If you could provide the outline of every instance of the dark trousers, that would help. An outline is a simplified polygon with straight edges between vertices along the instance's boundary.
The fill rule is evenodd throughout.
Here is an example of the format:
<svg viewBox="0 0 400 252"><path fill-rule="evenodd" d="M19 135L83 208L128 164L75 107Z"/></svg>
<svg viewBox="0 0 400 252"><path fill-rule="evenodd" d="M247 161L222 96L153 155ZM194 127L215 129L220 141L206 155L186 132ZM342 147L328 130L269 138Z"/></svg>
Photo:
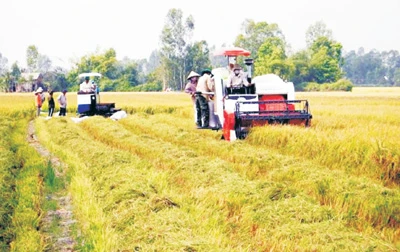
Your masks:
<svg viewBox="0 0 400 252"><path fill-rule="evenodd" d="M48 116L51 117L52 117L52 116L54 112L54 107L49 107Z"/></svg>
<svg viewBox="0 0 400 252"><path fill-rule="evenodd" d="M196 95L196 102L197 118L197 122L198 126L204 127L208 127L209 125L209 109L207 100L204 96L200 95Z"/></svg>
<svg viewBox="0 0 400 252"><path fill-rule="evenodd" d="M66 108L64 108L60 107L59 117L60 116L66 116Z"/></svg>

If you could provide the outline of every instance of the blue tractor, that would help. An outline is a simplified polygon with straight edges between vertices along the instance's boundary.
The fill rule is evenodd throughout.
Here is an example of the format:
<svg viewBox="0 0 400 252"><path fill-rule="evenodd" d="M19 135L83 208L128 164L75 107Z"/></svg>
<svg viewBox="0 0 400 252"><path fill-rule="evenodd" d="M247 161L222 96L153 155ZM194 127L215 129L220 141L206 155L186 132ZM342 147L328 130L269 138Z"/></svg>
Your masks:
<svg viewBox="0 0 400 252"><path fill-rule="evenodd" d="M116 112L121 110L116 108L115 107L115 103L100 103L100 94L98 84L99 81L102 76L100 73L83 73L78 76L78 78L86 80L80 84L80 88L77 94L77 113L79 117L88 116L99 115L109 117Z"/></svg>

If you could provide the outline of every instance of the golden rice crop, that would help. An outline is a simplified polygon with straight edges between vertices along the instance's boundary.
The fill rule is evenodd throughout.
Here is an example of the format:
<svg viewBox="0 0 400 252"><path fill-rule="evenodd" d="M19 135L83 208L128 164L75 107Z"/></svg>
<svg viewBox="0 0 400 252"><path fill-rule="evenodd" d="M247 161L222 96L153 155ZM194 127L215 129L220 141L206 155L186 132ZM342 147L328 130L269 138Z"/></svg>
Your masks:
<svg viewBox="0 0 400 252"><path fill-rule="evenodd" d="M42 251L45 246L42 235L39 231L42 210L41 208L43 196L42 193L42 178L45 174L42 172L43 158L38 155L33 149L29 147L26 141L26 129L27 123L26 119L15 117L17 113L11 116L0 113L0 182L0 218L1 222L0 235L0 249L3 251Z"/></svg>
<svg viewBox="0 0 400 252"><path fill-rule="evenodd" d="M346 251L394 251L400 249L400 234L399 147L400 104L399 89L380 89L354 88L353 92L317 93L298 93L296 97L309 99L313 117L312 126L308 128L293 126L270 126L253 128L247 139L231 143L221 140L221 132L194 129L191 100L183 93L101 93L101 102L112 102L129 113L128 117L119 121L96 116L77 124L67 117L48 120L39 117L35 122L41 142L69 166L70 189L74 203L74 210L84 243L77 249L96 251L140 250L197 251L264 251L268 250L311 251L339 250ZM69 116L74 116L76 107L76 94L69 93Z"/></svg>

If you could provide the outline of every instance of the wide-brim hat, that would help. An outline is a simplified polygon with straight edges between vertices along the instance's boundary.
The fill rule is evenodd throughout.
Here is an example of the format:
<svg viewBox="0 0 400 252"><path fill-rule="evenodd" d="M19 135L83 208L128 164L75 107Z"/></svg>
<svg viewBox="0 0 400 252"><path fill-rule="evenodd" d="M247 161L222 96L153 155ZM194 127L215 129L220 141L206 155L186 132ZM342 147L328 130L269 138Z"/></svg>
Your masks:
<svg viewBox="0 0 400 252"><path fill-rule="evenodd" d="M39 93L43 92L43 91L42 87L39 87L36 91L35 93Z"/></svg>
<svg viewBox="0 0 400 252"><path fill-rule="evenodd" d="M197 73L193 71L191 71L187 78L187 80L189 80L193 77L199 77L201 76Z"/></svg>

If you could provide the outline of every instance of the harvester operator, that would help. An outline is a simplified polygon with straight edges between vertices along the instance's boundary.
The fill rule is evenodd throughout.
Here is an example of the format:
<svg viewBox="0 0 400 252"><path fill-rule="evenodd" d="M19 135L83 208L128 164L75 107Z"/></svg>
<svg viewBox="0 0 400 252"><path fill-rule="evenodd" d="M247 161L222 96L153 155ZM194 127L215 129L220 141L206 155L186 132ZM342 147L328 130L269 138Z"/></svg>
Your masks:
<svg viewBox="0 0 400 252"><path fill-rule="evenodd" d="M240 66L241 65L235 64L234 68L233 66L233 71L230 75L227 82L227 88L241 88L244 86L248 87L250 85L247 79L247 77Z"/></svg>
<svg viewBox="0 0 400 252"><path fill-rule="evenodd" d="M86 76L85 79L85 81L80 84L80 92L86 93L95 92L96 88L96 85L92 84L95 83L90 81L90 77L88 76Z"/></svg>

